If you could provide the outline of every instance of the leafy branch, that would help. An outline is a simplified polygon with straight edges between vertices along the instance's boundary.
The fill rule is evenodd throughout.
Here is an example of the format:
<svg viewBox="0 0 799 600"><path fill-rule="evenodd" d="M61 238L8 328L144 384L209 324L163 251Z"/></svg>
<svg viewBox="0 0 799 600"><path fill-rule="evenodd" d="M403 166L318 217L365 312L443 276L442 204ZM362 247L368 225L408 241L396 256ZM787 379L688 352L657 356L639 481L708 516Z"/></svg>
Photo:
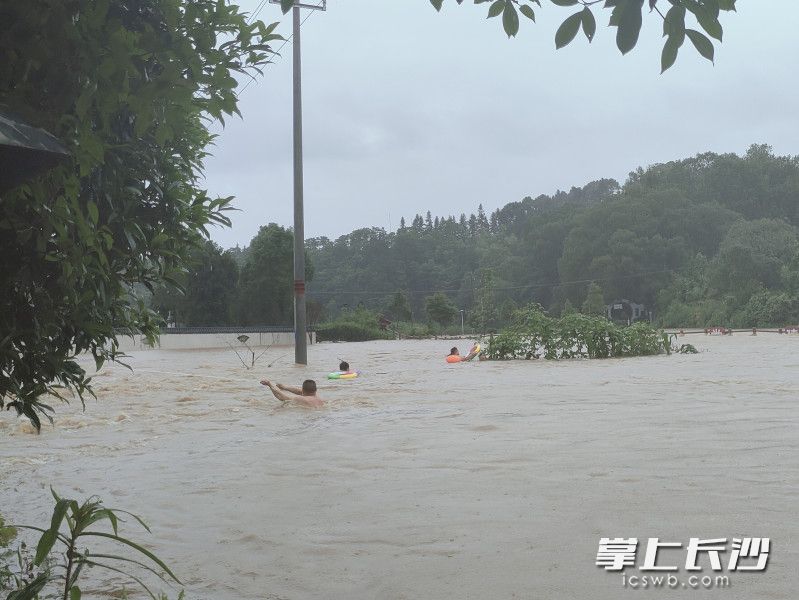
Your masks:
<svg viewBox="0 0 799 600"><path fill-rule="evenodd" d="M0 205L0 255L15 258L0 269L0 406L28 417L38 431L43 417L51 420L53 409L39 400L48 393L65 401L70 390L82 399L91 392L91 379L75 357L90 352L98 369L106 362L120 359L117 337L140 332L152 344L159 333L160 318L143 303L139 289L178 284L192 251L203 244L212 225L229 226L232 197L212 198L202 186L203 161L215 139L207 124L238 113L235 75L257 72L273 58L276 26L248 20L230 0L135 0L91 1L40 0L34 3L4 3L3 20L16 25L0 36L0 105L59 137L71 154L63 165L3 195ZM50 32L42 39L32 33L38 31Z"/></svg>
<svg viewBox="0 0 799 600"><path fill-rule="evenodd" d="M735 11L735 0L549 0L558 7L579 7L578 11L565 19L555 33L555 46L559 49L571 43L582 29L589 43L595 38L597 21L592 8L601 3L601 9L610 9L609 26L616 28L616 46L625 55L637 45L643 21L643 10L646 3L650 12L660 16L663 22L663 36L667 38L661 56L661 73L673 65L687 36L701 56L713 62L714 58L714 46L708 36L722 42L723 29L719 20L720 11ZM536 16L532 5L542 8L540 0L474 0L475 4L490 3L487 18L502 16L502 26L508 37L516 37L520 27L519 12L535 23ZM691 13L701 30L686 27L685 18L687 13ZM441 11L444 0L429 0L436 10ZM671 5L665 15L660 8L666 4ZM292 0L287 0L286 4L290 7ZM457 4L462 4L464 0L456 0Z"/></svg>

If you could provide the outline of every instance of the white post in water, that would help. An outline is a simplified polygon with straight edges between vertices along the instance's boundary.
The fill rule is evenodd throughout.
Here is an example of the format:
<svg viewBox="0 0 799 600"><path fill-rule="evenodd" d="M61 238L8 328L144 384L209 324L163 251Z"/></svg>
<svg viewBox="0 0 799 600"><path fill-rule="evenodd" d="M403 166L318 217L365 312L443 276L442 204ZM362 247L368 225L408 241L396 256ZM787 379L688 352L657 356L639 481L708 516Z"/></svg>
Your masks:
<svg viewBox="0 0 799 600"><path fill-rule="evenodd" d="M293 7L293 145L294 183L294 317L295 363L307 365L307 348L305 282L304 227L302 125L301 72L301 61L300 12L301 8L316 10L326 10L326 0L321 0L320 4L309 4L295 0ZM269 0L273 3L280 3L280 0Z"/></svg>

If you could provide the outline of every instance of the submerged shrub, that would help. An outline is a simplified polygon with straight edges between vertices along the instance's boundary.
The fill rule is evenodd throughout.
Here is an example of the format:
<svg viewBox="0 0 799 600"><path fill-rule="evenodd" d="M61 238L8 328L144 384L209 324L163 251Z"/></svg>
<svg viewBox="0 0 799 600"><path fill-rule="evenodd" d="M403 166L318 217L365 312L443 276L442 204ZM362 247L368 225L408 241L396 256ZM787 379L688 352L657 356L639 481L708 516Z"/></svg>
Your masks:
<svg viewBox="0 0 799 600"><path fill-rule="evenodd" d="M365 341L379 339L390 339L393 337L390 333L380 330L377 326L371 327L366 327L360 324L347 322L341 323L338 322L325 324L318 326L316 332L318 341Z"/></svg>
<svg viewBox="0 0 799 600"><path fill-rule="evenodd" d="M646 323L639 322L631 326L621 327L602 317L579 314L567 314L559 319L550 318L540 305L532 305L516 313L512 325L490 340L485 353L488 358L497 360L543 358L550 359L573 358L603 358L653 355L670 352L670 343L667 335Z"/></svg>
<svg viewBox="0 0 799 600"><path fill-rule="evenodd" d="M379 315L363 308L346 312L334 321L319 325L316 330L317 341L365 341L379 339L392 339L395 335L390 331L381 329L379 325Z"/></svg>
<svg viewBox="0 0 799 600"><path fill-rule="evenodd" d="M676 348L675 352L681 354L697 354L698 350L694 346L690 344L683 344Z"/></svg>

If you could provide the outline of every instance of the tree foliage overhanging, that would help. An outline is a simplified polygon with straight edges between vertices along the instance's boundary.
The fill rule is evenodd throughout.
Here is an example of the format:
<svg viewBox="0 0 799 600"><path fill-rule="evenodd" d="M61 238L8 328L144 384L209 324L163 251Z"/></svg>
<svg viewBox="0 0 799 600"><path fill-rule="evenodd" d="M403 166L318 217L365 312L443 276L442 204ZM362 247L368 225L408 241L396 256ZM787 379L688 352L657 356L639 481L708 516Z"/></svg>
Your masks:
<svg viewBox="0 0 799 600"><path fill-rule="evenodd" d="M608 11L608 26L616 29L615 36L616 45L622 54L629 52L637 45L646 9L660 20L665 41L661 54L661 73L673 66L687 38L702 57L712 62L716 52L710 37L722 42L723 29L720 19L721 12L735 11L736 0L543 0L559 7L577 9L561 23L555 34L555 46L559 49L571 43L582 30L589 43L594 39L597 29L597 18L593 10L598 8ZM488 4L487 18L501 17L501 26L508 37L515 37L520 29L520 15L535 23L537 10L543 8L541 0L474 0L474 4ZM284 14L293 8L296 0L279 0ZM428 0L437 11L441 11L445 0ZM455 0L459 6L465 0Z"/></svg>
<svg viewBox="0 0 799 600"><path fill-rule="evenodd" d="M555 46L559 49L571 43L581 30L590 44L597 32L597 18L592 9L605 9L609 14L608 25L615 29L615 42L622 55L630 51L637 45L646 9L662 23L663 36L666 40L661 53L661 72L666 71L675 63L680 49L688 39L699 54L708 60L714 61L715 50L710 37L722 42L723 28L719 19L721 11L735 11L736 0L549 0L554 6L577 9L561 23L555 34ZM487 12L488 18L501 17L501 24L508 37L516 36L520 28L520 14L535 23L536 17L535 10L543 8L540 0L474 0L475 4L490 3ZM445 0L430 0L431 4L440 12ZM282 0L284 12L294 0ZM456 0L457 4L462 4L464 0Z"/></svg>
<svg viewBox="0 0 799 600"><path fill-rule="evenodd" d="M62 386L76 391L82 399L90 379L73 358L81 352L92 352L98 365L116 357L115 331L136 331L152 337L158 333L157 319L131 292L135 283L149 287L178 277L192 248L199 245L209 224L225 223L230 198L210 198L199 184L203 160L213 139L207 128L211 121L237 113L234 74L248 72L267 62L273 53L268 44L279 37L259 20L249 24L237 7L218 0L37 0L19 3L4 2L0 10L0 107L59 137L72 154L66 164L0 198L0 311L0 401L29 417L36 426L49 409L37 398Z"/></svg>

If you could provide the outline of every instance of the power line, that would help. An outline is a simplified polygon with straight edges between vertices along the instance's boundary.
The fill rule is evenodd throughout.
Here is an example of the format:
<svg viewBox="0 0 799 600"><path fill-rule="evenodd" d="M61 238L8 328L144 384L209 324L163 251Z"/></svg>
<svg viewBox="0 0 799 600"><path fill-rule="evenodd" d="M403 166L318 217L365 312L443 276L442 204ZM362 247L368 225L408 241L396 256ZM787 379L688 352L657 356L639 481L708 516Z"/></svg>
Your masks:
<svg viewBox="0 0 799 600"><path fill-rule="evenodd" d="M280 51L293 39L293 34L284 40L280 47L273 53L273 56L280 57ZM246 89L256 80L255 76L252 76L243 87L235 96L239 99ZM265 5L267 0L263 0L252 16L253 21L255 19ZM310 10L301 22L299 27L302 27L315 11ZM275 61L271 61L270 64L274 64Z"/></svg>
<svg viewBox="0 0 799 600"><path fill-rule="evenodd" d="M261 1L257 8L250 15L247 20L248 24L255 20L255 19L267 2L267 0L261 0Z"/></svg>
<svg viewBox="0 0 799 600"><path fill-rule="evenodd" d="M631 279L650 275L670 273L675 274L680 272L675 269L661 269L663 270L650 271L627 275L613 277L584 279L553 283L531 284L517 286L499 287L494 287L492 291L510 291L528 289L555 288L575 284L582 284L595 282L612 281L623 279ZM373 290L339 290L337 291L323 292L308 291L309 295L322 295L371 294L373 298L377 298L395 294L399 290L395 290L388 292L376 292ZM456 289L434 289L402 290L403 293L413 294L442 292L443 293L455 293L463 291L463 287Z"/></svg>

